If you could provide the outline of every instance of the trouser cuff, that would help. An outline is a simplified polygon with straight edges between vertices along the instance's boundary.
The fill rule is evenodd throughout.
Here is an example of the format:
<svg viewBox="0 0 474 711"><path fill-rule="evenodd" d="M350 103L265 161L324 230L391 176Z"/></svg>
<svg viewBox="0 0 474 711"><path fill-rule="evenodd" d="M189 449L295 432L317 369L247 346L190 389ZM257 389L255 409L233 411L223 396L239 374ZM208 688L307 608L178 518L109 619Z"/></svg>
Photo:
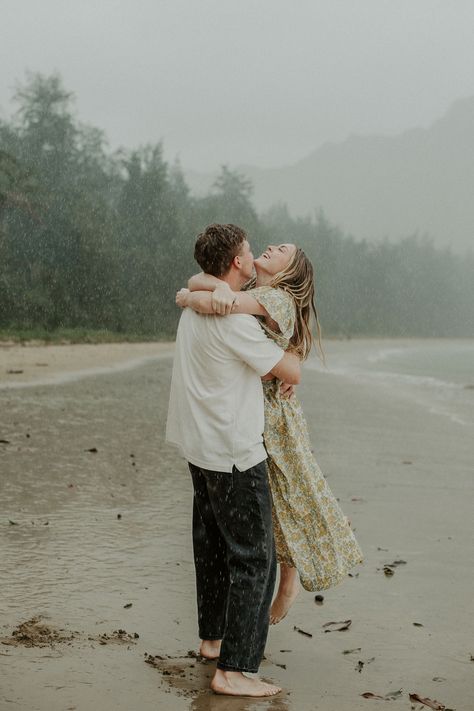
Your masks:
<svg viewBox="0 0 474 711"><path fill-rule="evenodd" d="M258 668L242 666L235 666L227 664L219 660L217 664L217 668L223 671L239 672L254 673L258 673Z"/></svg>
<svg viewBox="0 0 474 711"><path fill-rule="evenodd" d="M217 641L222 639L223 638L223 634L206 634L199 632L199 636L201 640L212 641Z"/></svg>

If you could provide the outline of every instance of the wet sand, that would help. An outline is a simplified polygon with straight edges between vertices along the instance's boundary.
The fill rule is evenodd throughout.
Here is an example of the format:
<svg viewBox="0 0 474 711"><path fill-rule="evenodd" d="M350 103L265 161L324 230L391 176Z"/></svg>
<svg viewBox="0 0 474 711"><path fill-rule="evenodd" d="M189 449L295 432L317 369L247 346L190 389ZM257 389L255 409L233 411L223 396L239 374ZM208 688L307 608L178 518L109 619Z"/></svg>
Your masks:
<svg viewBox="0 0 474 711"><path fill-rule="evenodd" d="M271 629L261 674L285 686L286 693L272 700L229 699L212 695L206 689L214 665L197 660L192 652L197 648L190 521L192 491L185 463L163 441L171 365L171 347L160 344L115 344L111 346L52 346L31 350L17 346L0 348L0 581L0 711L119 710L314 711L354 711L386 708L389 701L362 698L365 691L384 696L393 692L397 707L410 709L409 692L441 701L447 708L468 711L474 707L472 593L474 581L472 520L474 440L463 426L384 390L307 368L300 391L319 463L352 523L365 554L366 562L337 588L323 592L323 605L316 605L312 593L302 593L287 619ZM37 621L21 629L47 646L26 646L13 631L34 617ZM349 630L325 633L324 623L351 619ZM332 352L351 347L351 343L328 343L329 362ZM389 576L383 566L402 560ZM24 374L6 374L6 369L24 369Z"/></svg>
<svg viewBox="0 0 474 711"><path fill-rule="evenodd" d="M22 345L6 341L0 341L0 388L16 388L28 385L33 382L45 384L74 380L84 375L99 374L129 369L153 360L160 356L169 356L174 346L170 343L130 343L86 344Z"/></svg>

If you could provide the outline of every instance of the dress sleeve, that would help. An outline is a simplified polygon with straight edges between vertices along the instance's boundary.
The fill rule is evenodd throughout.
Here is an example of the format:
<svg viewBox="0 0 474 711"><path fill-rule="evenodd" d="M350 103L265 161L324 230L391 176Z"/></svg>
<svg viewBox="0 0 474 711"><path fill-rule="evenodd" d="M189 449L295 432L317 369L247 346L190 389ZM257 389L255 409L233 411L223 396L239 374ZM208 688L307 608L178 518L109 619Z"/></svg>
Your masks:
<svg viewBox="0 0 474 711"><path fill-rule="evenodd" d="M295 307L293 299L288 293L281 289L268 286L263 286L251 289L246 292L265 308L271 319L277 323L281 334L285 340L289 340L293 335L295 323Z"/></svg>

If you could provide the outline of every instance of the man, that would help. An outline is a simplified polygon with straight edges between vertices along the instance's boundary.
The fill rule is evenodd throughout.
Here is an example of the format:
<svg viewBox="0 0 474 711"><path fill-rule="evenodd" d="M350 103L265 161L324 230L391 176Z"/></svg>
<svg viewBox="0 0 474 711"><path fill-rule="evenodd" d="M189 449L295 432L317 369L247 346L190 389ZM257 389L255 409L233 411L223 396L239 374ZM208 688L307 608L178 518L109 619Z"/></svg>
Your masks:
<svg viewBox="0 0 474 711"><path fill-rule="evenodd" d="M262 435L264 427L264 403L260 377L270 372L281 380L295 384L299 382L300 368L297 356L286 353L267 337L254 317L242 314L225 316L200 315L188 308L182 313L177 334L167 427L167 440L177 445L188 462L194 489L193 516L193 542L196 577L200 651L204 657L218 659L211 687L216 693L249 696L271 696L281 691L279 687L245 676L244 672L258 672L268 632L270 606L275 580L276 569L271 514L271 496L269 492ZM245 232L236 225L209 225L197 239L194 256L203 271L218 277L237 292L253 274L253 257Z"/></svg>

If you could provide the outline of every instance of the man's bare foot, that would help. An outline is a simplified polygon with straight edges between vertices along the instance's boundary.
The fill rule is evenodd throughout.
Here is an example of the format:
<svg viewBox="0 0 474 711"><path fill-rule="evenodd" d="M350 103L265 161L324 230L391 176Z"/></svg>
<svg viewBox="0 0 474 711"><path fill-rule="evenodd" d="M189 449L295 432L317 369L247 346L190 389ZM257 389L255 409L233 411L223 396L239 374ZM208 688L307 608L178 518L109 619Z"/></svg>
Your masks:
<svg viewBox="0 0 474 711"><path fill-rule="evenodd" d="M220 694L234 696L263 697L274 696L280 692L281 688L272 684L269 684L257 678L250 678L245 676L240 672L233 672L217 669L214 677L211 683L211 688L215 693Z"/></svg>
<svg viewBox="0 0 474 711"><path fill-rule="evenodd" d="M214 660L219 658L221 644L221 640L202 640L200 645L199 654L203 657L210 660Z"/></svg>
<svg viewBox="0 0 474 711"><path fill-rule="evenodd" d="M296 569L282 564L280 567L280 580L278 592L272 604L270 611L270 624L276 624L282 620L287 614L295 600L299 592L300 586L298 573Z"/></svg>

